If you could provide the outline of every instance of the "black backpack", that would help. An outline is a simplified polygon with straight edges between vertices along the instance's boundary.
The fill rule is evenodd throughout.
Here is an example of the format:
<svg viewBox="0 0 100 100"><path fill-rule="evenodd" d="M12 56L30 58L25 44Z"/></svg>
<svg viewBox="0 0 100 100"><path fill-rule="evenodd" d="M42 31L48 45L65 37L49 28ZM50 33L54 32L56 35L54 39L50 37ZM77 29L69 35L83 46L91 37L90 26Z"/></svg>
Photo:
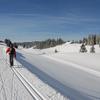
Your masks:
<svg viewBox="0 0 100 100"><path fill-rule="evenodd" d="M10 48L10 54L15 54L15 49L14 48Z"/></svg>

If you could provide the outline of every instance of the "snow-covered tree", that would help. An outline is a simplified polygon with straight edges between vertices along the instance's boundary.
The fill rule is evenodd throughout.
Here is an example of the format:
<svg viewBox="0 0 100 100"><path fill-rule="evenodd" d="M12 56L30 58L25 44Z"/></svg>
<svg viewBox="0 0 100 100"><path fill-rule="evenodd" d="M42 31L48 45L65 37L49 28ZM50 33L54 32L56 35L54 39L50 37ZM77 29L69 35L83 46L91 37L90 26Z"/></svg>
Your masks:
<svg viewBox="0 0 100 100"><path fill-rule="evenodd" d="M82 53L87 52L87 50L84 44L82 44L80 50L80 52L84 52Z"/></svg>
<svg viewBox="0 0 100 100"><path fill-rule="evenodd" d="M90 53L95 53L95 48L93 44L92 47L90 49Z"/></svg>
<svg viewBox="0 0 100 100"><path fill-rule="evenodd" d="M55 51L56 54L58 52L56 48Z"/></svg>

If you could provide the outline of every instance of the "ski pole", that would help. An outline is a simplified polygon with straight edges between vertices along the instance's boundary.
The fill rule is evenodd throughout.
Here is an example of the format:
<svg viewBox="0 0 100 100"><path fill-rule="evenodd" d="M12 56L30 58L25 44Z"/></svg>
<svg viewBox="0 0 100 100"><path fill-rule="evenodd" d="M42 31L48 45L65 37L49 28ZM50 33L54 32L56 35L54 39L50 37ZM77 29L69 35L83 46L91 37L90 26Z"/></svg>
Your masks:
<svg viewBox="0 0 100 100"><path fill-rule="evenodd" d="M6 55L6 66L7 64L7 53Z"/></svg>

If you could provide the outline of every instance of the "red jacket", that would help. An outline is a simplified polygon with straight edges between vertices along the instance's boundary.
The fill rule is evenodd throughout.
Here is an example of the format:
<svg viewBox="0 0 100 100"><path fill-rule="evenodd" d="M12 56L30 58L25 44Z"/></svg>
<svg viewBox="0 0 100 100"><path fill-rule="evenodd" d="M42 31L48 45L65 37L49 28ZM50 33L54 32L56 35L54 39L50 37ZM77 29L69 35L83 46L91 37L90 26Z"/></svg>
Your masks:
<svg viewBox="0 0 100 100"><path fill-rule="evenodd" d="M9 53L10 55L10 48L11 50L10 46L8 49L7 47L6 53ZM14 52L15 50L14 55L16 59L16 51L14 47Z"/></svg>

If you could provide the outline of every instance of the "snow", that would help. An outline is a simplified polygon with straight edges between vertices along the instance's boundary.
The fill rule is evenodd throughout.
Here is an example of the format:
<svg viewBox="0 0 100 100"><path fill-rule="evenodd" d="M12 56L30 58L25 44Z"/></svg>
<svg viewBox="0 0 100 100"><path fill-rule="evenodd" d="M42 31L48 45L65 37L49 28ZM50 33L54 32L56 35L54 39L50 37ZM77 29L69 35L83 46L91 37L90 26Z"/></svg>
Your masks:
<svg viewBox="0 0 100 100"><path fill-rule="evenodd" d="M17 51L17 57L15 61L15 65L14 67L22 76L29 84L28 83L27 89L28 87L33 94L32 89L33 88L41 95L44 100L68 100L66 99L75 100L100 100L100 60L99 62L100 56L100 49L98 45L95 45L95 49L96 53L90 53L90 47L92 46L86 46L88 52L86 53L81 53L79 52L81 44L72 44L69 42L66 43L52 48L50 48L41 50L37 49L30 48L28 49L19 48ZM0 47L1 49L0 56L2 60L0 61L1 74L3 78L5 83L5 87L8 87L7 91L9 91L7 96L7 100L11 100L11 97L13 98L12 100L15 100L15 96L19 100L27 100L28 96L30 99L28 100L34 100L27 90L15 75L13 79L13 72L5 62L7 61L8 63L8 55L5 54L5 46L1 45ZM13 85L13 89L14 95L11 91L12 91L11 86L12 78L14 81ZM0 94L1 97L5 97L3 91L1 91ZM0 90L2 87L2 82L0 82ZM54 53L55 49L57 49L58 53ZM2 71L6 69L10 69L6 71ZM21 88L23 92L20 91ZM5 98L1 99L0 100L5 100L3 99ZM1 66L2 64L3 66L2 68ZM26 99L24 98L22 97L26 97ZM19 95L22 94L22 96Z"/></svg>
<svg viewBox="0 0 100 100"><path fill-rule="evenodd" d="M52 51L52 54L56 48L60 53L79 53L80 49L80 46L83 44L76 44L78 43L70 44L70 42L69 42L61 45L59 45L57 46L52 48L44 49L42 51L48 54L49 53ZM100 53L100 50L99 45L95 45L95 47L94 45L96 53ZM89 54L91 46L87 45L86 48Z"/></svg>
<svg viewBox="0 0 100 100"><path fill-rule="evenodd" d="M58 51L58 53L53 53L53 51L51 55L49 52L49 49L46 49L41 52L46 52L46 53L45 57L47 57L54 60L64 63L70 64L70 65L74 63L74 65L78 66L78 65L88 68L92 69L96 71L100 71L100 66L99 68L100 64L100 60L99 62L100 56L100 47L97 45L95 45L95 52L97 53L89 53L91 46L86 46L88 52L86 53L79 53L80 48L81 44L70 44L66 43L64 45L60 46L59 46L52 48L53 49L52 51L56 50L54 49L56 48Z"/></svg>
<svg viewBox="0 0 100 100"><path fill-rule="evenodd" d="M30 48L28 49L24 49L22 50L28 53L42 55L53 60L60 61L58 62L66 63L72 65L74 62L74 66L76 63L76 66L81 65L79 66L84 66L84 67L92 69L96 71L100 71L100 66L99 68L100 64L99 60L100 58L100 49L99 45L95 45L95 52L97 53L90 53L90 50L91 46L86 46L88 52L86 53L79 53L80 48L81 44L70 44L70 42L68 42L62 45L51 48L41 50L37 49ZM58 53L57 53L53 52L56 50L55 49L57 49Z"/></svg>
<svg viewBox="0 0 100 100"><path fill-rule="evenodd" d="M100 60L99 62L100 56L100 49L98 45L95 45L95 49L96 53L90 53L90 50L91 46L86 46L88 52L86 53L81 53L79 52L81 44L74 44L66 43L62 45L61 45L51 48L40 50L36 50L32 48L28 49L23 49L20 51L19 52L23 54L26 60L27 61L43 72L50 76L61 83L62 84L57 84L57 82L56 81L56 86L52 85L52 87L57 89L61 92L63 93L71 99L74 100L99 100L100 98L100 86L99 88L100 80ZM55 51L56 48L58 51L57 53L53 52ZM51 85L52 83L51 81L51 83L49 82ZM39 60L39 64L38 62Z"/></svg>
<svg viewBox="0 0 100 100"><path fill-rule="evenodd" d="M0 100L29 100L27 99L32 100L34 100L30 94L28 92L23 85L18 79L14 73L13 73L11 69L6 62L6 59L3 58L3 55L1 55L0 58ZM1 45L0 47L0 51L3 51L1 49Z"/></svg>
<svg viewBox="0 0 100 100"><path fill-rule="evenodd" d="M28 70L19 62L15 60L14 62L15 62L14 68L11 69L9 66L9 59L8 55L5 54L6 47L1 45L0 46L0 55L1 59L0 64L0 76L1 80L4 80L0 82L0 100L29 100L27 99L32 100L69 100L69 99L61 94L61 93L54 89L46 83L41 80L33 73L32 73ZM2 88L3 86L3 90ZM29 67L29 64L28 65Z"/></svg>

